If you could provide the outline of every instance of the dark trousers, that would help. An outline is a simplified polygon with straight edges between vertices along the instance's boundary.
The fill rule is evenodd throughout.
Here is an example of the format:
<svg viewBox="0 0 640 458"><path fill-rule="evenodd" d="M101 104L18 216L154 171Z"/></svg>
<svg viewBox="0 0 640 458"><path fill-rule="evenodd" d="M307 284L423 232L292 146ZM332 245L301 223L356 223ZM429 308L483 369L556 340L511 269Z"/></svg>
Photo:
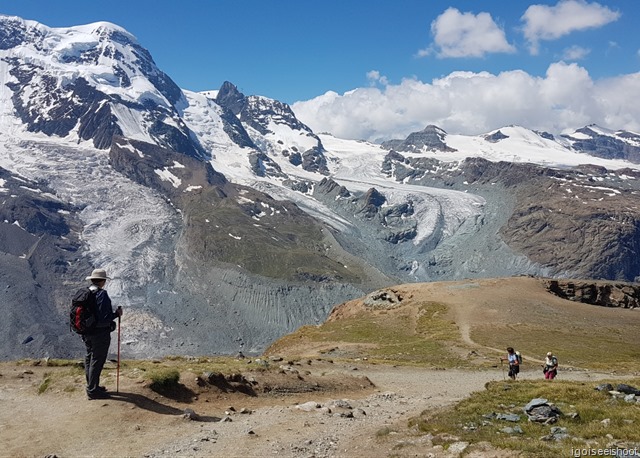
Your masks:
<svg viewBox="0 0 640 458"><path fill-rule="evenodd" d="M87 335L81 336L86 346L85 367L85 372L87 385L86 389L88 394L97 394L100 381L100 376L108 355L111 337L108 330L92 335Z"/></svg>

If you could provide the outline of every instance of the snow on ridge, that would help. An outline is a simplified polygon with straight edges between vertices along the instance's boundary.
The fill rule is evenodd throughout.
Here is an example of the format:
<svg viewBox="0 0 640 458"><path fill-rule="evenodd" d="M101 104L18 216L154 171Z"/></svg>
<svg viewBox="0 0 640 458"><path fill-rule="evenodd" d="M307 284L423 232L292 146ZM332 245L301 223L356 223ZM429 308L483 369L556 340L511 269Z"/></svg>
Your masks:
<svg viewBox="0 0 640 458"><path fill-rule="evenodd" d="M140 68L139 61L144 58L133 46L139 46L135 37L123 28L107 22L98 22L86 25L61 28L51 28L34 21L20 20L26 29L36 29L38 33L37 43L27 42L6 50L0 50L0 57L16 57L25 62L43 67L42 73L53 75L63 84L71 82L82 76L101 92L118 95L124 100L139 102L149 99L165 107L170 107L170 103L148 80ZM120 83L120 78L113 73L116 68L127 77L131 85L123 88ZM95 49L99 52L93 53L81 66L74 63L86 53ZM114 32L125 38L113 37ZM0 16L0 21L6 17Z"/></svg>
<svg viewBox="0 0 640 458"><path fill-rule="evenodd" d="M264 136L274 144L278 145L281 140L285 145L280 149L285 149L292 146L297 148L300 153L302 153L316 146L317 146L317 140L310 135L308 131L292 129L288 124L278 122L273 119L271 119L267 127L270 132Z"/></svg>
<svg viewBox="0 0 640 458"><path fill-rule="evenodd" d="M163 170L155 169L154 172L159 176L162 181L167 181L171 183L174 188L179 188L182 183L181 179L170 172L166 166Z"/></svg>
<svg viewBox="0 0 640 458"><path fill-rule="evenodd" d="M210 99L214 100L216 99L219 92L219 90L215 89L217 90L210 90L200 91L199 94L201 94Z"/></svg>
<svg viewBox="0 0 640 458"><path fill-rule="evenodd" d="M598 165L614 170L625 168L640 169L640 165L624 160L606 159L588 155L575 151L567 147L572 143L560 138L548 139L529 129L519 126L507 126L496 130L491 133L500 132L508 137L495 142L486 141L486 135L476 136L470 136L458 134L448 134L446 138L446 145L457 150L453 152L430 151L417 153L401 153L409 157L431 157L446 162L458 162L470 157L478 157L495 162L504 161L509 162L532 163L548 167L568 168L589 164ZM577 133L571 136L576 139L578 135L582 135L586 138L592 138L583 134Z"/></svg>
<svg viewBox="0 0 640 458"><path fill-rule="evenodd" d="M255 179L248 157L252 150L248 148L243 148L234 143L224 131L224 123L222 119L222 109L217 103L201 93L183 90L187 103L181 110L180 114L187 127L195 134L204 150L211 155L211 164L214 169L222 174L231 181L240 184L249 184Z"/></svg>

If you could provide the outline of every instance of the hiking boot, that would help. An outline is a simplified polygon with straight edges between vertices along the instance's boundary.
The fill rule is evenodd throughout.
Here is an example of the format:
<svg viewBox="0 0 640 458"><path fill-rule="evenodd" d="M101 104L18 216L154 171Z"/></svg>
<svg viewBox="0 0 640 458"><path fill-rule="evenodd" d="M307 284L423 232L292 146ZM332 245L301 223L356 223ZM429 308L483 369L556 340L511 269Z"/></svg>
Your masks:
<svg viewBox="0 0 640 458"><path fill-rule="evenodd" d="M99 391L97 391L93 393L87 392L87 396L88 400L103 399L110 399L110 396L107 392L98 390Z"/></svg>
<svg viewBox="0 0 640 458"><path fill-rule="evenodd" d="M98 389L97 387L98 392L106 393L108 391L106 387L102 386L98 386Z"/></svg>

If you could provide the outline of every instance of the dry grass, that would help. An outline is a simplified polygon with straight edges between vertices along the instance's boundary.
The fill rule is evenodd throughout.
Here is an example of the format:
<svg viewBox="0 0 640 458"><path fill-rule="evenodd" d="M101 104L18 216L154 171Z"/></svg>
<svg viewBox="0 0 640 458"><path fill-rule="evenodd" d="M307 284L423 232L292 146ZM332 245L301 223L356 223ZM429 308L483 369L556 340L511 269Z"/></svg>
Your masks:
<svg viewBox="0 0 640 458"><path fill-rule="evenodd" d="M342 319L329 321L319 326L305 326L278 341L267 350L267 354L286 354L304 358L306 349L317 348L320 354L338 357L353 358L366 358L371 361L397 364L420 365L431 367L458 367L465 366L466 362L450 349L453 343L457 343L459 333L455 324L447 317L445 304L430 301L417 303L412 306L393 311L381 310L370 312L364 311Z"/></svg>
<svg viewBox="0 0 640 458"><path fill-rule="evenodd" d="M516 327L500 327L478 326L472 333L472 338L476 343L503 348L518 341L518 349L525 355L534 355L539 358L551 349L560 355L562 365L597 370L631 373L640 371L640 340L638 332L630 327L622 325L618 328L611 328L595 325L588 329L579 330L561 327L551 331L543 325L533 324L522 324Z"/></svg>
<svg viewBox="0 0 640 458"><path fill-rule="evenodd" d="M369 310L362 300L351 301L336 308L329 321L320 326L306 326L274 343L266 352L272 354L315 356L339 347L333 354L352 358L365 357L387 362L449 367L469 365L464 353L473 350L492 357L503 353L506 346L512 346L522 352L527 364L540 364L547 351L553 351L559 358L561 365L626 373L640 372L640 310L615 309L577 303L561 299L548 292L538 279L526 277L402 285L393 289L405 298L399 305L386 310Z"/></svg>

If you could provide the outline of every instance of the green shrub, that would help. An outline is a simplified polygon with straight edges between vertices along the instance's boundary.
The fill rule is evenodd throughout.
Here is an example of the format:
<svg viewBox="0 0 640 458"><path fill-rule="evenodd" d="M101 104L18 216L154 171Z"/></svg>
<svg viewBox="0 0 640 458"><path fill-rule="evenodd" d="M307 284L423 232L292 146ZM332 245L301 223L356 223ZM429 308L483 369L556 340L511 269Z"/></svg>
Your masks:
<svg viewBox="0 0 640 458"><path fill-rule="evenodd" d="M177 386L180 378L180 374L178 370L173 368L162 368L152 371L149 375L151 382L151 389L165 389Z"/></svg>

